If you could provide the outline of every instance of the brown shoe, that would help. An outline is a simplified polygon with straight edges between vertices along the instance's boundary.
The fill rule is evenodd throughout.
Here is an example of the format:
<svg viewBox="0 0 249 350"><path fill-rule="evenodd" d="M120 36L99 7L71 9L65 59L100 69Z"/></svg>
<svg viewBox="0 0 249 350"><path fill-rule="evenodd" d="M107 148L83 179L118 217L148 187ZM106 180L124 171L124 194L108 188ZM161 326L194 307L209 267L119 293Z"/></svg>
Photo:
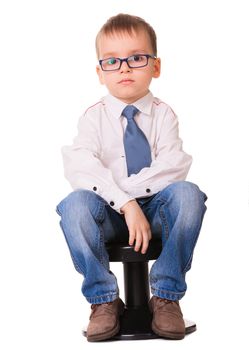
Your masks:
<svg viewBox="0 0 249 350"><path fill-rule="evenodd" d="M162 337L173 339L183 339L185 335L185 325L179 303L178 301L173 301L165 299L160 298L153 296L150 301L149 304L150 309L153 314L152 326L152 330L158 335Z"/></svg>
<svg viewBox="0 0 249 350"><path fill-rule="evenodd" d="M100 304L95 304L91 305L92 313L91 311L90 320L87 330L87 339L89 342L94 341L99 341L111 338L118 333L120 328L119 321L119 316L123 313L124 309L124 304L119 297L112 302Z"/></svg>

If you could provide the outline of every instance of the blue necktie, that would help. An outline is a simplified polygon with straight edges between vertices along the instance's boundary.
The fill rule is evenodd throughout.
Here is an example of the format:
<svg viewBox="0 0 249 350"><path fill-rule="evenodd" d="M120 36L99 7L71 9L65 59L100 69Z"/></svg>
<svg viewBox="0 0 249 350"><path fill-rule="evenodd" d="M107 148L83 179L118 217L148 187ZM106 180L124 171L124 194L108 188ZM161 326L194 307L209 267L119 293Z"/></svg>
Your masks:
<svg viewBox="0 0 249 350"><path fill-rule="evenodd" d="M142 130L139 128L134 119L135 115L140 111L134 106L132 105L127 105L121 114L127 118L127 126L124 135L124 145L126 156L128 175L129 176L132 174L137 174L142 168L146 167L150 167L151 163L151 153L150 146L146 137Z"/></svg>

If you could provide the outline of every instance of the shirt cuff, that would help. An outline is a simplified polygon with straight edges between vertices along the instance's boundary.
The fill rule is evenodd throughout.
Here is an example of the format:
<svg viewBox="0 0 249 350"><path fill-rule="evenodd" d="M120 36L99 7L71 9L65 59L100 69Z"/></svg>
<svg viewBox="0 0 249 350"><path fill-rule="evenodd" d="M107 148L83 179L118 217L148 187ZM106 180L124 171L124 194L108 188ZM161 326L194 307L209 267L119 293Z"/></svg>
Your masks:
<svg viewBox="0 0 249 350"><path fill-rule="evenodd" d="M106 200L107 203L115 210L120 214L123 214L120 210L123 205L125 204L129 201L134 199L134 197L128 194L117 187L112 187L107 190L98 192L99 195Z"/></svg>
<svg viewBox="0 0 249 350"><path fill-rule="evenodd" d="M151 196L156 193L159 192L152 186L147 186L147 187L142 185L136 186L132 186L129 182L130 179L128 178L123 180L122 179L120 186L121 184L121 189L134 198L147 197Z"/></svg>

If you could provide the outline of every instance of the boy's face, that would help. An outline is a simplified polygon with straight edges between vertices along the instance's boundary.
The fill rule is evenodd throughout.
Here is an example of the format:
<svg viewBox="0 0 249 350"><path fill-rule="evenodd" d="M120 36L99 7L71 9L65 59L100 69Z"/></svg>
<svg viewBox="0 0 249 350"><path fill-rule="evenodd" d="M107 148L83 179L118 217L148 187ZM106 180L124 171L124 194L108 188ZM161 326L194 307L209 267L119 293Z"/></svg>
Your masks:
<svg viewBox="0 0 249 350"><path fill-rule="evenodd" d="M105 85L110 93L117 98L128 104L131 104L148 93L150 84L153 77L156 78L160 76L160 59L155 59L149 58L147 66L140 68L129 68L127 62L123 62L119 70L113 71L103 71L99 65L96 67L100 82ZM103 34L100 38L98 43L99 59L104 59L112 57L119 58L125 58L137 54L148 54L153 55L153 54L148 34L142 31L137 32L133 32L132 36L125 32L107 36Z"/></svg>

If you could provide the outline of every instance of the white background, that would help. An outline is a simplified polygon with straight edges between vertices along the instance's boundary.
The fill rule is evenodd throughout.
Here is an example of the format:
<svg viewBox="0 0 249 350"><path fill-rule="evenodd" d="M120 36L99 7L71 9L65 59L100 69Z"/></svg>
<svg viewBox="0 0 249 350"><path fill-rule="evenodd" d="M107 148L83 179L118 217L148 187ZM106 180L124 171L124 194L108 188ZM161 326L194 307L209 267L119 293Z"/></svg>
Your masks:
<svg viewBox="0 0 249 350"><path fill-rule="evenodd" d="M0 70L1 126L0 130L1 154L1 238L0 251L1 285L0 289L1 349L71 349L138 346L166 346L171 349L208 349L241 343L241 348L246 348L248 324L248 249L246 237L248 233L248 128L246 122L249 110L248 105L249 58L248 45L248 12L245 1L166 1L106 0L102 1L6 0L0 4ZM199 241L196 248L192 269L187 276L188 291L181 304L185 317L197 321L198 331L179 342L159 340L97 344L89 344L81 334L81 328L86 324L90 309L80 292L82 277L74 270L55 210L56 204L72 190L64 178L60 150L61 146L72 142L79 117L87 107L107 92L99 83L95 71L96 60L94 45L95 36L101 25L111 16L121 12L142 16L154 27L158 36L158 51L162 61L162 76L151 85L151 91L157 96L169 103L179 117L181 134L185 150L193 155L194 161L188 179L198 184L208 195L208 209ZM120 264L113 264L113 270L118 276L122 291L122 270Z"/></svg>

